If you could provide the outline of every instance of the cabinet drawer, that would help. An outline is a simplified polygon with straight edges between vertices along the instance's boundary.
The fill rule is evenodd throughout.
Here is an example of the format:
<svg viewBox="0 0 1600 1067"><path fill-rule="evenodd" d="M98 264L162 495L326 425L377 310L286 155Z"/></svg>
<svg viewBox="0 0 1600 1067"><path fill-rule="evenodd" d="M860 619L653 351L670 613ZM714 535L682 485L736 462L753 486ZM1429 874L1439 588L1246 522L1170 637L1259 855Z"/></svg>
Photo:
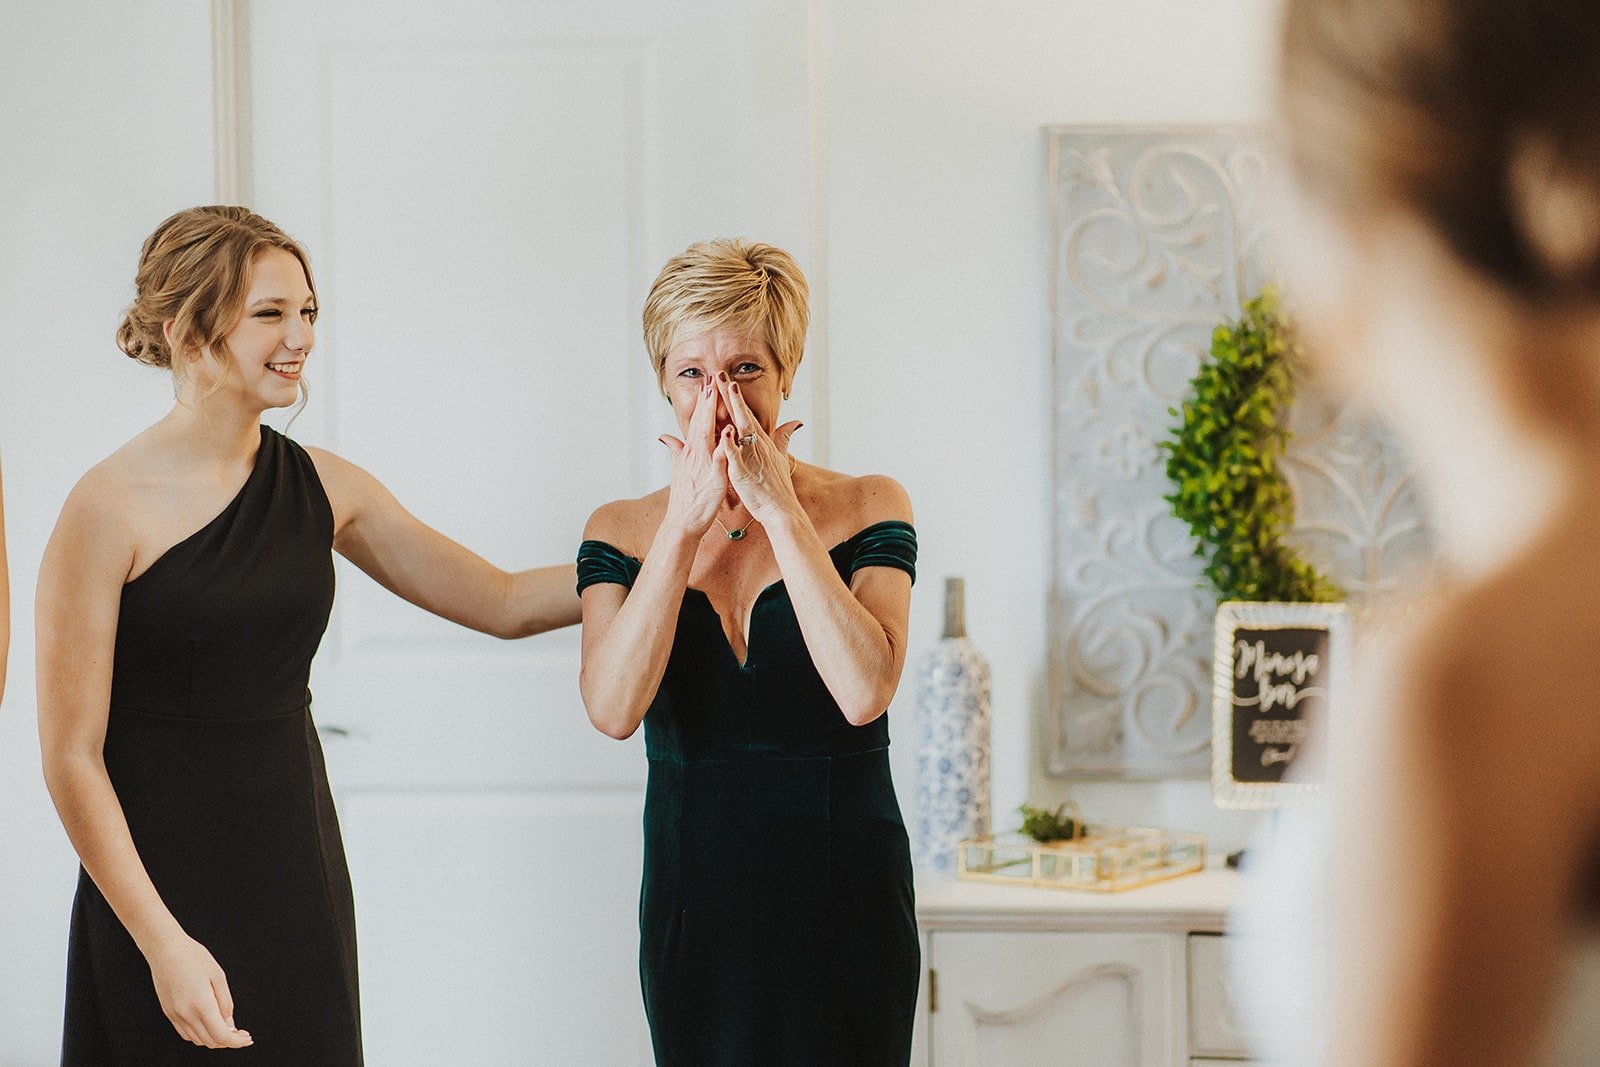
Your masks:
<svg viewBox="0 0 1600 1067"><path fill-rule="evenodd" d="M1193 934L1188 939L1189 1051L1195 1057L1244 1058L1250 1054L1244 1031L1236 1015L1224 959L1224 939L1222 935Z"/></svg>
<svg viewBox="0 0 1600 1067"><path fill-rule="evenodd" d="M1054 1063L1164 1067L1188 1059L1182 1045L1182 940L1170 934L1133 933L938 931L929 936L929 963L937 977L936 1007L929 1015L930 1046L934 1067L1011 1067L1015 1065Z"/></svg>

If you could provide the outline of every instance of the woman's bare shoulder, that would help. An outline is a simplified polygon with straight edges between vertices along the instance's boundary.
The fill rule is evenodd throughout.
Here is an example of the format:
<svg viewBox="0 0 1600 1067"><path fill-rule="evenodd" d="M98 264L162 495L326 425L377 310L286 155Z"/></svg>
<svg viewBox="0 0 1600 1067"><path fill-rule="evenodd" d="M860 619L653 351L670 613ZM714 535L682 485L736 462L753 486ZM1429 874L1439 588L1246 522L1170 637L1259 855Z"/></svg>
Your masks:
<svg viewBox="0 0 1600 1067"><path fill-rule="evenodd" d="M1600 690L1587 681L1587 669L1600 642L1600 573L1553 553L1537 552L1492 578L1441 600L1412 624L1404 637L1392 643L1388 658L1397 710L1408 717L1447 775L1450 768L1483 776L1507 773L1525 775L1542 766L1559 778L1565 771L1600 774Z"/></svg>
<svg viewBox="0 0 1600 1067"><path fill-rule="evenodd" d="M664 515L668 494L666 487L639 498L615 500L602 505L591 514L584 531L584 539L603 541L628 554L641 559Z"/></svg>
<svg viewBox="0 0 1600 1067"><path fill-rule="evenodd" d="M880 522L894 520L913 523L913 512L908 494L895 479L882 474L854 475L807 465L804 469L806 485L803 502L819 525L839 525L848 534Z"/></svg>
<svg viewBox="0 0 1600 1067"><path fill-rule="evenodd" d="M128 513L137 510L140 502L155 487L162 484L164 473L156 442L152 440L151 431L146 430L121 446L86 471L69 494L68 506L86 508L98 513Z"/></svg>
<svg viewBox="0 0 1600 1067"><path fill-rule="evenodd" d="M69 492L63 504L52 540L56 547L67 554L69 561L93 558L105 561L116 560L131 564L138 530L149 499L151 486L160 481L142 434L118 449L84 473Z"/></svg>

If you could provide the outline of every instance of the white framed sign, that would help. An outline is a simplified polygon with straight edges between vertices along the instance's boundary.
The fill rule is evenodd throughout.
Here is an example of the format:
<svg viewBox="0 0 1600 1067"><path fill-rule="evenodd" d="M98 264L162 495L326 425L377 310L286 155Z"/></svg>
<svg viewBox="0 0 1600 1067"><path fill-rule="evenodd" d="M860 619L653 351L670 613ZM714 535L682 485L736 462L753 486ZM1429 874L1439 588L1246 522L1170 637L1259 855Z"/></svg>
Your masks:
<svg viewBox="0 0 1600 1067"><path fill-rule="evenodd" d="M1213 674L1213 789L1217 805L1229 808L1266 808L1283 806L1318 790L1317 782L1285 777L1315 718L1326 714L1332 697L1348 674L1350 659L1350 623L1344 604L1228 601L1220 604L1215 615Z"/></svg>

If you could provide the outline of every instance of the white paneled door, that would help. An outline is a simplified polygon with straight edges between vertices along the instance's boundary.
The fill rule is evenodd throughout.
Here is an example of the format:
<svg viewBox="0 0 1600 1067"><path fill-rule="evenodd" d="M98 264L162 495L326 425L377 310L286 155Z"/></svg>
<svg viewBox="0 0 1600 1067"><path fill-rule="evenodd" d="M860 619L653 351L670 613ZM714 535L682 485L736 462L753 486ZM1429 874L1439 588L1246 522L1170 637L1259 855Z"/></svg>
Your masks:
<svg viewBox="0 0 1600 1067"><path fill-rule="evenodd" d="M671 425L638 339L642 298L659 265L694 239L739 234L782 243L809 267L812 227L807 4L802 0L672 4L647 0L459 0L455 3L279 0L249 5L249 150L253 206L309 246L324 313L308 373L313 399L291 431L371 469L420 517L506 567L571 561L592 507L662 485L668 468L656 436ZM338 606L312 681L356 887L367 1052L373 1064L648 1064L636 969L643 745L610 741L588 726L577 692L578 642L575 630L507 644L466 632L401 603L352 568L341 566ZM793 416L814 420L809 373L801 373Z"/></svg>

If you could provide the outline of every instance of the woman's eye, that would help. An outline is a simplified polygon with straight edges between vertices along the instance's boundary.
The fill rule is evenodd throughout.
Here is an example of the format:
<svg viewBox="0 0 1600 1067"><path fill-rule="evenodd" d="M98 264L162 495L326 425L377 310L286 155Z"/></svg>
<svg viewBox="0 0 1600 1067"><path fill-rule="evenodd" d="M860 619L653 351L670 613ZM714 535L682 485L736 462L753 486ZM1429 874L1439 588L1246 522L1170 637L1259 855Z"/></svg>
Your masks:
<svg viewBox="0 0 1600 1067"><path fill-rule="evenodd" d="M756 374L760 372L762 368L758 365L753 363L743 363L736 368L735 373L742 376L746 376Z"/></svg>
<svg viewBox="0 0 1600 1067"><path fill-rule="evenodd" d="M679 376L686 378L696 378L700 376L700 371L695 368L686 368L680 372Z"/></svg>
<svg viewBox="0 0 1600 1067"><path fill-rule="evenodd" d="M319 309L314 307L302 309L302 315L310 321L315 322L319 312Z"/></svg>
<svg viewBox="0 0 1600 1067"><path fill-rule="evenodd" d="M255 317L262 318L276 318L280 316L280 312L276 310L264 310L257 313Z"/></svg>

